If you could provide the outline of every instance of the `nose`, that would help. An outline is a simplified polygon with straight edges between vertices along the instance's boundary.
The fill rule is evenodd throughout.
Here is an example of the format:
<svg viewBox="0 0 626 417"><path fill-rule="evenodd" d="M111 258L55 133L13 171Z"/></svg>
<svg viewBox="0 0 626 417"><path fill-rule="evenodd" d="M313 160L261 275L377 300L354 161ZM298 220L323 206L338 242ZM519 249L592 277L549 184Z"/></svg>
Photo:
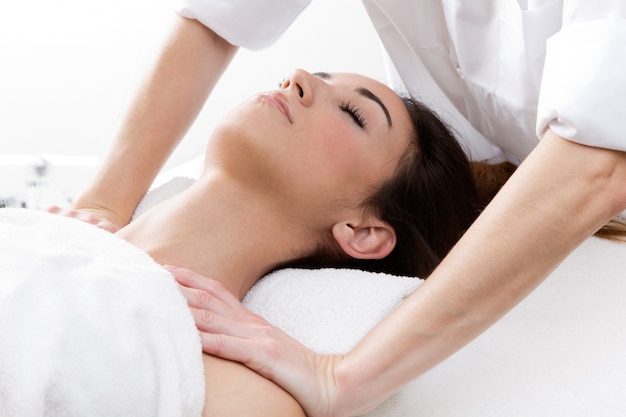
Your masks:
<svg viewBox="0 0 626 417"><path fill-rule="evenodd" d="M320 85L323 81L310 73L301 69L296 69L291 74L282 84L282 88L292 90L296 92L300 98L302 105L308 106L313 102L315 94L319 91Z"/></svg>

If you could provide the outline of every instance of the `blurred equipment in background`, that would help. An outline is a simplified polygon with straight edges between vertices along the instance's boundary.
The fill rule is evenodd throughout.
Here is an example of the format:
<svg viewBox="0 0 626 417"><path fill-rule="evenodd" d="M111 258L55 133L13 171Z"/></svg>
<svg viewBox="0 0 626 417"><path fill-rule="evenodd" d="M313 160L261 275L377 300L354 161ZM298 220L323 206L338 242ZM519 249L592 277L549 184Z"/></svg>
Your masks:
<svg viewBox="0 0 626 417"><path fill-rule="evenodd" d="M11 207L38 209L45 209L52 205L67 206L78 192L85 188L89 180L93 175L98 162L98 157L82 155L58 155L43 154L39 155L0 155L0 208Z"/></svg>

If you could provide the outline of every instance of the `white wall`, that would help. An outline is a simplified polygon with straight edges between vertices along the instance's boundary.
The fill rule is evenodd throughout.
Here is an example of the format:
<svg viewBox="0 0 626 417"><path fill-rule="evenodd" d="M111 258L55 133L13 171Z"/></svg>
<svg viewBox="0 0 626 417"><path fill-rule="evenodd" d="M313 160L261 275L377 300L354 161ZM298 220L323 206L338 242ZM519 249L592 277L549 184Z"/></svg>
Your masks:
<svg viewBox="0 0 626 417"><path fill-rule="evenodd" d="M18 159L14 155L41 155L86 155L95 159L103 153L114 134L130 98L157 51L173 14L164 4L153 0L111 0L103 2L31 0L4 2L0 19L0 198L25 191L25 182L37 179L30 162L24 167L24 158ZM296 66L311 70L359 72L382 80L384 76L378 39L362 5L357 1L315 0L277 44L262 52L241 51L218 86L186 139L173 156L167 166L174 166L200 153L213 122L225 111L257 91L272 88ZM49 170L49 182L68 198L85 185L94 168L86 167L61 170L53 163Z"/></svg>

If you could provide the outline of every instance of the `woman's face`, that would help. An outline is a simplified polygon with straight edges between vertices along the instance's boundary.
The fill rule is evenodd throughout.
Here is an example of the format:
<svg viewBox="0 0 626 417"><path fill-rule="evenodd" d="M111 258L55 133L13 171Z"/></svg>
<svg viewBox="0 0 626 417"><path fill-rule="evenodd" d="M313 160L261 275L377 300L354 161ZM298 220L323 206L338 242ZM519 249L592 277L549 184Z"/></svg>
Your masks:
<svg viewBox="0 0 626 417"><path fill-rule="evenodd" d="M257 188L284 197L284 204L298 205L310 215L320 214L332 208L355 207L374 191L375 187L392 176L400 158L407 148L412 130L409 116L400 98L384 84L360 75L343 73L328 74L322 73L311 74L297 69L282 84L279 90L264 92L254 96L235 109L216 131L213 144L209 146L209 153L213 155L235 175L242 175Z"/></svg>

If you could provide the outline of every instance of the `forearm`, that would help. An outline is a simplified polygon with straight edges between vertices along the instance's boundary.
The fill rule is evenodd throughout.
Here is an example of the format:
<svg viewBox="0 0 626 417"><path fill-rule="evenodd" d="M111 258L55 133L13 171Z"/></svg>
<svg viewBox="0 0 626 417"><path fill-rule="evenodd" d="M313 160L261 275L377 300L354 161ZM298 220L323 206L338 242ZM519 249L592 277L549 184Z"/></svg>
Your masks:
<svg viewBox="0 0 626 417"><path fill-rule="evenodd" d="M624 208L626 176L626 156L617 152L590 148L563 140L549 132L537 148L427 281L391 315L371 332L338 366L334 376L338 382L341 407L347 416L357 411L350 404L374 405L400 387L429 369L462 347L490 326L534 289L571 251Z"/></svg>
<svg viewBox="0 0 626 417"><path fill-rule="evenodd" d="M136 95L118 133L101 165L92 185L73 203L73 208L89 208L104 209L116 214L118 227L128 223L134 209L164 163L194 121L211 91L238 49L195 20L180 18L151 71Z"/></svg>

